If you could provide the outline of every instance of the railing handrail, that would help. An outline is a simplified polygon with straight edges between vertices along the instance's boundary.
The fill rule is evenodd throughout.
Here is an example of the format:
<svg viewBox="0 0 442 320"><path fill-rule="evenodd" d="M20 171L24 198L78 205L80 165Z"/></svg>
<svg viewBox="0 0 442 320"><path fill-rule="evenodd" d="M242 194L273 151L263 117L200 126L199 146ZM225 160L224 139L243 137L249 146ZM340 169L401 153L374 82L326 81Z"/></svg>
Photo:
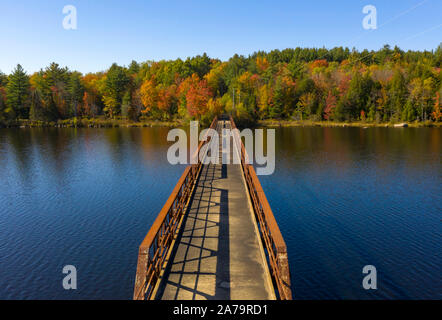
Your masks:
<svg viewBox="0 0 442 320"><path fill-rule="evenodd" d="M163 207L146 235L139 248L137 268L134 291L134 300L139 300L150 299L153 294L154 289L159 278L159 274L162 270L164 261L170 252L173 238L176 232L176 228L185 210L185 205L190 197L193 186L196 181L202 166L201 160L199 158L199 153L202 147L207 140L208 132L204 139L199 143L197 151L197 164L188 165L185 169L183 173ZM217 116L212 121L210 128L214 128L217 122ZM150 248L154 248L154 252L152 257L149 256Z"/></svg>
<svg viewBox="0 0 442 320"><path fill-rule="evenodd" d="M173 190L171 194L152 225L146 236L142 242L139 249L145 248L151 246L153 240L160 230L161 224L163 223L166 216L169 211L165 209L169 209L173 204L173 200L175 200L178 193L182 186L185 181L188 174L191 169L192 165L188 165L185 169L182 175ZM201 161L199 159L199 153L201 149L205 142L205 139L199 143L196 153L197 153L198 161L198 166L201 165ZM217 117L215 117L211 124L210 128L214 129L213 128L215 121L217 121Z"/></svg>
<svg viewBox="0 0 442 320"><path fill-rule="evenodd" d="M267 223L272 231L272 237L278 252L287 252L286 244L281 232L269 203L263 190L259 180L256 175L254 167L252 165L248 165L249 172L252 179L253 179L253 183L259 199L264 208L264 212Z"/></svg>
<svg viewBox="0 0 442 320"><path fill-rule="evenodd" d="M182 187L185 182L186 178L188 175L191 168L190 166L187 166L184 171L178 182L174 188L171 194L155 220L152 225L146 236L143 240L139 248L140 251L144 250L150 247L153 241L160 231L161 226L178 195L178 194Z"/></svg>
<svg viewBox="0 0 442 320"><path fill-rule="evenodd" d="M237 135L236 139L239 139L241 154L241 163L249 191L256 216L260 225L260 232L265 246L272 271L272 275L277 287L280 298L286 300L292 300L290 277L290 272L288 264L287 247L273 213L266 197L264 191L253 166L248 162L249 158L241 138ZM233 129L237 129L236 125L231 115L230 117L231 125Z"/></svg>

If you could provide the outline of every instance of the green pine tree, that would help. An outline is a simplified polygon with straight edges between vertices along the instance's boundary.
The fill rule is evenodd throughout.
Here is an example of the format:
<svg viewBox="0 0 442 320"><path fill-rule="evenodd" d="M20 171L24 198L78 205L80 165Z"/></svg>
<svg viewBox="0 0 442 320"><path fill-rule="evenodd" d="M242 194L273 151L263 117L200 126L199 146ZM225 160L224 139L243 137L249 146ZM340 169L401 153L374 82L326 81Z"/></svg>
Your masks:
<svg viewBox="0 0 442 320"><path fill-rule="evenodd" d="M121 110L122 101L125 93L130 83L130 80L124 68L114 63L108 71L104 86L105 86L103 95L104 103L107 107L106 110L111 117L120 114Z"/></svg>
<svg viewBox="0 0 442 320"><path fill-rule="evenodd" d="M395 70L391 83L389 93L389 118L398 118L398 115L401 115L405 104L408 91L406 86L406 82L404 77L400 70Z"/></svg>
<svg viewBox="0 0 442 320"><path fill-rule="evenodd" d="M70 113L72 116L77 117L79 112L79 107L82 101L83 96L84 92L84 87L81 81L81 74L77 72L73 72L70 77L69 80L68 85L68 89L70 104L71 108Z"/></svg>
<svg viewBox="0 0 442 320"><path fill-rule="evenodd" d="M416 111L414 107L412 102L409 99L406 103L404 108L402 112L402 120L407 121L412 121L416 120Z"/></svg>
<svg viewBox="0 0 442 320"><path fill-rule="evenodd" d="M13 72L8 79L8 83L6 87L7 105L6 112L10 118L20 118L24 119L28 118L29 114L29 106L28 101L30 84L29 82L29 78L20 64L19 63Z"/></svg>

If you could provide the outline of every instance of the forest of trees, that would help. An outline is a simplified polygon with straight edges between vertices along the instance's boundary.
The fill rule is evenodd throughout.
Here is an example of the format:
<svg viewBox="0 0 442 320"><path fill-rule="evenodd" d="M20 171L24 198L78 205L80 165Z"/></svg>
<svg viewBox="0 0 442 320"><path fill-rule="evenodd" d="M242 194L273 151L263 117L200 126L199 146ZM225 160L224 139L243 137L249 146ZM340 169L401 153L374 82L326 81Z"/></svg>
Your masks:
<svg viewBox="0 0 442 320"><path fill-rule="evenodd" d="M306 49L302 48L257 52L247 57L236 55L226 61L209 58L206 54L183 60L138 63L134 61L127 67L114 64L105 72L82 74L54 63L36 73L28 75L19 64L9 76L0 72L0 124L14 123L19 119L41 120L47 122L75 118L94 118L127 119L135 121L146 119L170 120L177 119L197 119L208 122L216 114L229 111L240 120L251 121L270 119L383 122L412 121L441 121L442 73L442 43L435 51L403 51L396 47L392 49L387 45L377 51L358 51L340 47L329 49Z"/></svg>

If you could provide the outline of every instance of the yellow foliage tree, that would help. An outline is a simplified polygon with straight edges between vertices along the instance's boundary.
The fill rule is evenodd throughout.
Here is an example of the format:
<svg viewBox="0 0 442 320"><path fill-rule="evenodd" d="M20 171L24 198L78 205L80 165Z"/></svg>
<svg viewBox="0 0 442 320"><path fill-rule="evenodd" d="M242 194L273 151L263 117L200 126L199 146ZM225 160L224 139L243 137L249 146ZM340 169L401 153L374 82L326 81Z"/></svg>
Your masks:
<svg viewBox="0 0 442 320"><path fill-rule="evenodd" d="M432 116L435 121L440 121L438 120L442 119L442 114L440 97L440 93L438 91L436 94L435 103L433 109Z"/></svg>
<svg viewBox="0 0 442 320"><path fill-rule="evenodd" d="M143 105L146 108L141 112L145 113L149 112L151 109L157 105L158 95L158 93L156 87L155 81L152 77L152 79L144 81L140 89L140 95L141 101Z"/></svg>

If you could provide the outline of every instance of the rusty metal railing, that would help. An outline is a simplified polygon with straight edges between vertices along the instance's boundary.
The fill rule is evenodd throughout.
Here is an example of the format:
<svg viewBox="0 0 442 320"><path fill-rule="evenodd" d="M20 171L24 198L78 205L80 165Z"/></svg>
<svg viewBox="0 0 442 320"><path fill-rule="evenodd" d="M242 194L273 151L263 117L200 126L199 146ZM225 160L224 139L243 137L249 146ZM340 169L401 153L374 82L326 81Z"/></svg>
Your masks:
<svg viewBox="0 0 442 320"><path fill-rule="evenodd" d="M185 211L187 203L191 196L192 191L201 169L202 165L198 155L205 141L201 141L198 147L196 156L199 163L187 166L177 184L144 239L139 248L138 260L133 299L140 300L151 299L165 262L170 252L172 243L177 231L177 229ZM211 124L210 128L215 129L217 122L217 117L215 117Z"/></svg>
<svg viewBox="0 0 442 320"><path fill-rule="evenodd" d="M287 250L286 244L284 240L270 206L254 169L253 165L249 164L247 152L242 142L240 137L236 134L237 143L241 151L241 163L255 214L259 223L259 227L261 235L267 254L268 261L271 269L272 279L276 285L280 299L285 300L292 300L292 295ZM231 128L236 129L235 122L230 115Z"/></svg>

